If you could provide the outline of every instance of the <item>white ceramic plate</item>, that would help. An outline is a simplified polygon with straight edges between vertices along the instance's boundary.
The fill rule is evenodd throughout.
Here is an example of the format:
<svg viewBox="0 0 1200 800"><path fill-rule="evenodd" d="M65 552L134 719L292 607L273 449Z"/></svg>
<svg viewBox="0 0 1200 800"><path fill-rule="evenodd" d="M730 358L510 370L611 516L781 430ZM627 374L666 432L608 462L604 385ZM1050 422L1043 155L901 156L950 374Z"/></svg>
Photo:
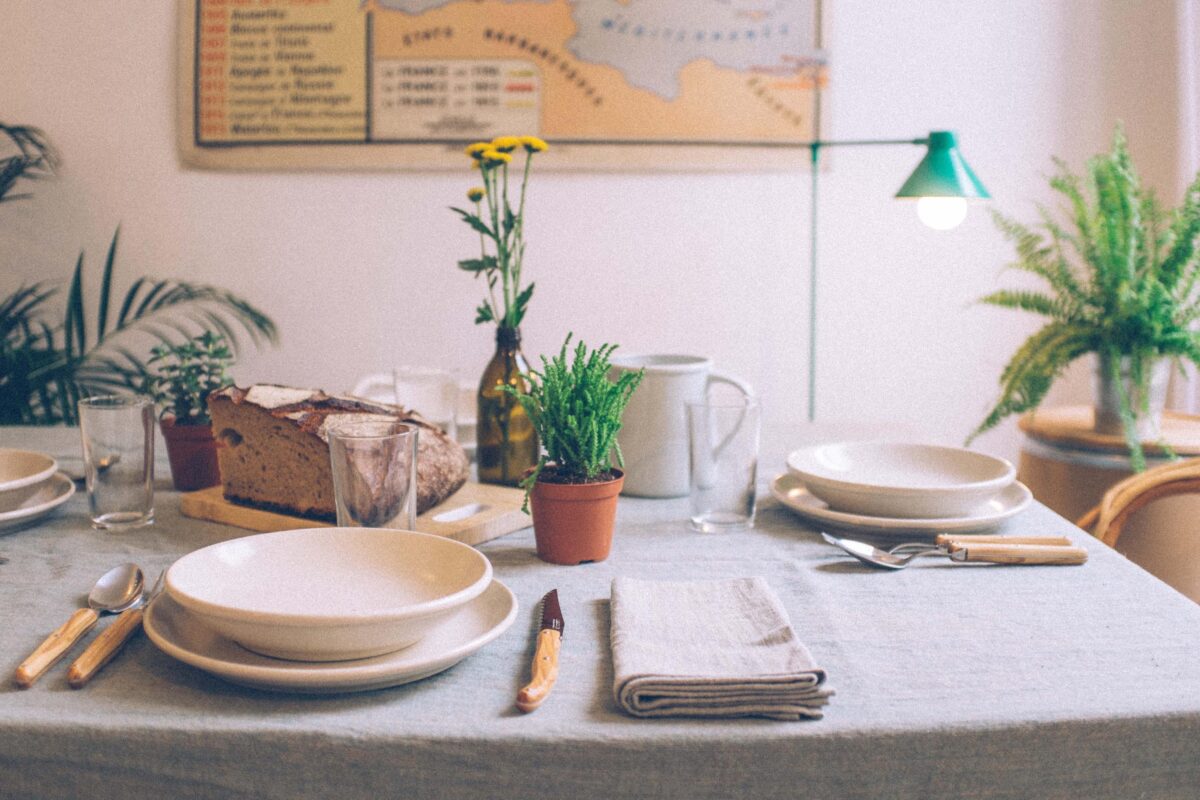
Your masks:
<svg viewBox="0 0 1200 800"><path fill-rule="evenodd" d="M968 449L924 444L881 442L835 442L799 449L788 455L788 469L800 478L811 492L837 510L869 516L923 518L968 516L1015 480L1016 469L1006 460Z"/></svg>
<svg viewBox="0 0 1200 800"><path fill-rule="evenodd" d="M775 478L770 485L774 497L791 510L804 518L833 527L879 533L909 533L932 534L951 532L983 531L992 528L1026 508L1032 500L1032 493L1021 482L1014 482L990 500L976 508L972 513L961 517L924 519L876 517L833 510L822 500L811 493L797 476L786 473Z"/></svg>
<svg viewBox="0 0 1200 800"><path fill-rule="evenodd" d="M517 616L517 602L511 591L498 580L493 580L485 592L461 608L450 618L416 644L403 650L366 659L337 662L300 662L280 660L256 654L213 631L164 593L146 611L144 625L147 635L167 655L232 683L257 688L308 694L327 694L374 690L419 680L447 669L491 642L507 630Z"/></svg>
<svg viewBox="0 0 1200 800"><path fill-rule="evenodd" d="M462 606L485 591L492 581L492 566L486 557L467 545L440 536L409 531L362 528L312 528L259 534L213 544L182 557L166 572L166 593L209 627L249 649L265 655L304 661L336 661L376 656L411 645Z"/></svg>
<svg viewBox="0 0 1200 800"><path fill-rule="evenodd" d="M32 524L70 499L76 491L75 486L71 479L61 473L57 473L38 487L37 491L26 497L18 504L0 503L0 533L13 531Z"/></svg>
<svg viewBox="0 0 1200 800"><path fill-rule="evenodd" d="M0 448L0 495L36 485L49 479L58 469L55 459L45 454L29 451Z"/></svg>

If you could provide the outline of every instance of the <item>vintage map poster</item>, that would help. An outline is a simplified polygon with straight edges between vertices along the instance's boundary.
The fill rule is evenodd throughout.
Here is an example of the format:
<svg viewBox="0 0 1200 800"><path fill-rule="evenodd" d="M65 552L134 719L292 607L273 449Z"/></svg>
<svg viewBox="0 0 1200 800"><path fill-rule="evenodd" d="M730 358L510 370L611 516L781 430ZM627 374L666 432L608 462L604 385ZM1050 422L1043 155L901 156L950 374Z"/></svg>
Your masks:
<svg viewBox="0 0 1200 800"><path fill-rule="evenodd" d="M180 149L187 165L212 168L441 168L461 165L457 155L465 143L504 134L536 134L554 144L546 166L635 168L756 167L778 160L778 148L814 138L813 89L826 79L820 39L820 0L180 0Z"/></svg>

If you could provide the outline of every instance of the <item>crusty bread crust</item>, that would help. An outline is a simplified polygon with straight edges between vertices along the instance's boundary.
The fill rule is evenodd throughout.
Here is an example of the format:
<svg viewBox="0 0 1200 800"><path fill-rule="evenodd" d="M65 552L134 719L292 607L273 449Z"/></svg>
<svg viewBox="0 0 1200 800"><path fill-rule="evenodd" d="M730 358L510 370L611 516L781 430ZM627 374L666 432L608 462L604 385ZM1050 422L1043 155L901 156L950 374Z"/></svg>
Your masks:
<svg viewBox="0 0 1200 800"><path fill-rule="evenodd" d="M347 416L367 415L399 420L419 426L417 476L417 506L418 514L444 501L467 481L470 463L462 447L417 413L402 407L348 396L329 395L321 391L261 384L246 388L230 387L210 394L208 401L214 435L225 445L217 450L225 497L230 501L326 521L335 520L336 512L327 436L328 425Z"/></svg>

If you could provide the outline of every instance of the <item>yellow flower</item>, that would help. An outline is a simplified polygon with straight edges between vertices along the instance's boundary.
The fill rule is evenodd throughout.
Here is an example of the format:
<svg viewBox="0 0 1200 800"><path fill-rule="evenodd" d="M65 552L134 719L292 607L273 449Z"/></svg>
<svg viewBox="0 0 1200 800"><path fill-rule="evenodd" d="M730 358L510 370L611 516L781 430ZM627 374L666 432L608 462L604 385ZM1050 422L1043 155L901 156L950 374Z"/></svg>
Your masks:
<svg viewBox="0 0 1200 800"><path fill-rule="evenodd" d="M543 152L547 150L549 146L544 140L534 136L521 136L520 142L528 153Z"/></svg>
<svg viewBox="0 0 1200 800"><path fill-rule="evenodd" d="M509 153L522 145L521 139L514 136L502 136L492 139L491 146L502 153Z"/></svg>
<svg viewBox="0 0 1200 800"><path fill-rule="evenodd" d="M477 142L466 147L464 151L466 155L477 160L481 158L482 153L492 147L491 143L485 142Z"/></svg>
<svg viewBox="0 0 1200 800"><path fill-rule="evenodd" d="M480 187L474 187L469 189L467 193L468 199L474 202L478 202L483 199L486 193L484 188Z"/></svg>
<svg viewBox="0 0 1200 800"><path fill-rule="evenodd" d="M509 164L512 160L512 156L508 153L489 148L482 153L480 157L482 162L488 166L497 166L501 164Z"/></svg>

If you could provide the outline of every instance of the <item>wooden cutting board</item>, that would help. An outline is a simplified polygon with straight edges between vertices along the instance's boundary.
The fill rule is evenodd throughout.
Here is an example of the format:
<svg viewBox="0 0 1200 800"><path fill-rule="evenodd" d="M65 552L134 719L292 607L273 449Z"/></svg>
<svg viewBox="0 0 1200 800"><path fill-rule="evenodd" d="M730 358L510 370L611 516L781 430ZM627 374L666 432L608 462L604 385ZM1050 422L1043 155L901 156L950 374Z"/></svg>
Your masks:
<svg viewBox="0 0 1200 800"><path fill-rule="evenodd" d="M471 545L477 545L531 525L531 518L521 511L524 493L521 489L468 482L446 501L418 516L416 526L417 531L437 534ZM180 497L180 509L183 516L211 521L259 532L265 532L312 527L330 527L330 523L239 505L226 500L221 485L185 494Z"/></svg>

